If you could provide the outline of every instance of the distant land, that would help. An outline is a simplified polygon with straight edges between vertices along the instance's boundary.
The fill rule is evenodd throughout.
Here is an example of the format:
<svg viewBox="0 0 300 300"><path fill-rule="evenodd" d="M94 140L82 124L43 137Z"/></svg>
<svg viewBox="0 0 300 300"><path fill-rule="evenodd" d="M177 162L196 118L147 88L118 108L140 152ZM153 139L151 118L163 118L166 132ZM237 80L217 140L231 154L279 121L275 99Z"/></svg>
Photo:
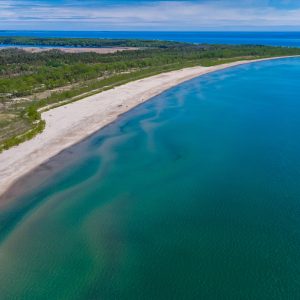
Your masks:
<svg viewBox="0 0 300 300"><path fill-rule="evenodd" d="M100 54L108 54L117 52L122 51L132 51L140 49L141 48L135 47L106 47L98 48L94 47L90 48L86 47L62 47L56 46L58 47L50 46L35 46L21 45L5 44L1 45L0 43L0 50L3 50L9 48L14 48L21 49L27 52L32 53L37 53L46 51L55 50L61 51L67 53L77 53L92 52Z"/></svg>
<svg viewBox="0 0 300 300"><path fill-rule="evenodd" d="M188 32L182 31L178 32L174 31L49 31L15 31L0 31L0 36L26 36L37 37L76 38L85 38L120 39L137 39L173 41L193 43L224 44L247 44L281 46L300 47L300 32L294 32L282 31L278 32L270 31L266 32L248 31L232 31L228 32L216 31Z"/></svg>

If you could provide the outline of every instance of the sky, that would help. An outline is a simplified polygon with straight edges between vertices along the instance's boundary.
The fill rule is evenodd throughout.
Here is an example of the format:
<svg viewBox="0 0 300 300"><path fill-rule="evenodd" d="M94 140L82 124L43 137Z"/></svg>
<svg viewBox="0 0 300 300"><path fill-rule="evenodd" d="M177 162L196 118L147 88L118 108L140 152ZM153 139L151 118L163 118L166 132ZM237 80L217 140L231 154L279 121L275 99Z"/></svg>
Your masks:
<svg viewBox="0 0 300 300"><path fill-rule="evenodd" d="M300 30L300 0L181 0L175 1L165 0L48 0L0 0L0 30L100 30L169 31L245 30Z"/></svg>

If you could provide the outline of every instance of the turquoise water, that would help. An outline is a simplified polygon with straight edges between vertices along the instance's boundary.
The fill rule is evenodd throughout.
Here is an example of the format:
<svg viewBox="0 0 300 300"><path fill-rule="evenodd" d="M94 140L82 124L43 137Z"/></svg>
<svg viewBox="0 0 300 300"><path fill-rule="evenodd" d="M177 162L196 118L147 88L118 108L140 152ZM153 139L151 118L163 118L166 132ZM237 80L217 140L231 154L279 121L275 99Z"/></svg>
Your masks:
<svg viewBox="0 0 300 300"><path fill-rule="evenodd" d="M259 63L229 69L195 79L170 90L126 114L114 123L71 150L71 159L63 166L44 181L34 183L31 190L18 200L18 205L0 213L1 234L0 255L0 299L271 299L300 299L300 97L300 59L286 59Z"/></svg>

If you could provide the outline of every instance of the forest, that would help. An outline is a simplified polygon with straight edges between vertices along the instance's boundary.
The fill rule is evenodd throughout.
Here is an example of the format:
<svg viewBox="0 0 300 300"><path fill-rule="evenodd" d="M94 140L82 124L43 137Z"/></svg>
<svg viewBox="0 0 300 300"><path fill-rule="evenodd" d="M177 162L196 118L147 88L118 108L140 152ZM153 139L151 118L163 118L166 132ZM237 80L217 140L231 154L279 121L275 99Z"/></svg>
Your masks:
<svg viewBox="0 0 300 300"><path fill-rule="evenodd" d="M73 39L44 39L22 38L6 38L0 38L0 43L16 43L31 45L47 45L96 47L113 46L132 46L144 48L134 51L124 51L111 54L100 54L92 52L78 53L67 53L58 50L54 50L32 53L19 48L4 48L0 52L0 151L6 149L32 137L43 129L45 125L41 117L41 110L47 109L81 99L88 96L127 82L163 72L194 66L207 66L240 60L279 56L300 55L300 49L296 48L274 47L246 45L242 46L214 45L199 45L170 42L124 40Z"/></svg>
<svg viewBox="0 0 300 300"><path fill-rule="evenodd" d="M0 37L0 44L18 45L39 46L49 46L76 47L147 47L164 48L183 45L183 43L169 41L149 40L119 39L109 39L75 38L46 38L24 37Z"/></svg>

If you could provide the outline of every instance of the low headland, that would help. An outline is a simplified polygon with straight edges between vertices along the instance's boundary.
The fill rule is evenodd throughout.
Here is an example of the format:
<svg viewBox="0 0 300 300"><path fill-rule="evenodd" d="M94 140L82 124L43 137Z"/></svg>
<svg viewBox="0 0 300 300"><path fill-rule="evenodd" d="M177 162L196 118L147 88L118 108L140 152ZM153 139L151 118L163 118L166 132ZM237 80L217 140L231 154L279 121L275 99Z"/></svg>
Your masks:
<svg viewBox="0 0 300 300"><path fill-rule="evenodd" d="M109 54L118 52L123 51L133 51L138 50L141 48L131 47L110 47L98 48L94 47L92 48L84 47L86 48L70 47L55 47L47 46L43 47L39 46L33 46L11 45L1 45L0 43L0 50L17 48L30 53L36 53L55 50L67 53L82 53L91 52L99 54Z"/></svg>
<svg viewBox="0 0 300 300"><path fill-rule="evenodd" d="M133 51L127 51L106 55L86 53L63 53L59 51L24 54L21 50L4 50L4 56L12 57L12 63L4 68L4 72L10 72L17 67L13 60L17 57L21 57L23 67L27 66L27 74L19 69L14 77L0 76L0 93L5 94L5 83L9 83L10 91L9 96L2 101L2 125L3 129L8 131L7 138L2 140L2 153L0 153L0 198L5 198L5 193L15 181L67 148L79 142L103 127L116 120L118 116L170 88L190 79L212 72L239 65L265 60L300 55L300 49L257 46L208 46L174 45L172 43L164 48L153 48L153 44L149 49ZM96 71L88 80L86 73L89 69L82 69L82 73L71 73L68 63L78 60L84 61L89 60L88 68L91 64ZM51 90L47 86L50 76L45 75L46 70L55 74L59 71L69 71L69 81L62 76L60 81L53 85ZM33 87L39 83L37 75L44 74L44 84L37 90ZM37 66L33 67L27 61L33 58L38 59ZM4 122L3 118L7 115L11 117L12 122ZM105 69L106 73L99 77L97 71ZM24 128L19 128L14 125L22 123ZM57 57L61 63L57 69ZM13 137L15 127L18 135ZM74 82L69 82L73 75ZM123 62L124 67L118 69ZM14 110L19 111L14 116ZM27 80L30 75L32 80Z"/></svg>

